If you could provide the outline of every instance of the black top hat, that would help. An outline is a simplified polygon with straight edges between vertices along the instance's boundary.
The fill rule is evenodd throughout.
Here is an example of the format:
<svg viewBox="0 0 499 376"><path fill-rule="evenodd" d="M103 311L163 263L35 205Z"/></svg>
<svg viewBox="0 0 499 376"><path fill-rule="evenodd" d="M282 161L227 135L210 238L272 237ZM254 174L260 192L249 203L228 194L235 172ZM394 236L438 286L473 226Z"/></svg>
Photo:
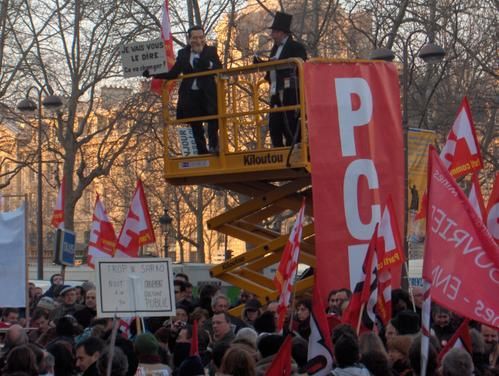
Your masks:
<svg viewBox="0 0 499 376"><path fill-rule="evenodd" d="M291 30L290 29L293 16L289 14L281 12L276 12L273 22L269 29L282 31L290 34Z"/></svg>

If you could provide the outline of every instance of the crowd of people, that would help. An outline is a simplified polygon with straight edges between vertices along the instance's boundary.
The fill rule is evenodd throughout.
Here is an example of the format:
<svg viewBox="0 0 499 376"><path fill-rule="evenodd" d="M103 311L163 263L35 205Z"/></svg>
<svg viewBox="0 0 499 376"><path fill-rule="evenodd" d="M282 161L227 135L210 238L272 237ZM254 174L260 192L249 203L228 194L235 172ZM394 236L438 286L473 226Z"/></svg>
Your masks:
<svg viewBox="0 0 499 376"><path fill-rule="evenodd" d="M284 333L276 333L278 303L273 301L263 304L251 294L242 290L235 305L244 307L239 317L228 314L231 307L229 299L214 285L204 285L196 295L187 275L178 273L174 281L176 308L176 315L170 318L160 317L145 318L141 325L127 320L115 321L97 316L95 287L90 281L78 286L65 285L61 275L52 275L50 288L45 292L30 283L29 290L29 314L17 308L3 308L0 326L3 345L0 354L0 375L17 376L53 375L58 376L85 375L106 375L109 367L111 376L156 376L173 375L182 376L215 375L252 376L265 374L288 334L292 334L292 353L291 366L293 375L307 374L308 342L311 331L310 320L313 302L306 296L297 298L286 320ZM334 364L333 375L383 376L388 375L420 375L420 320L423 291L415 286L410 294L402 290L393 290L392 297L393 318L386 327L363 331L359 336L355 329L341 322L341 317L349 303L352 294L347 288L331 291L326 302L333 346ZM437 305L432 310L432 332L427 375L459 376L476 375L499 375L499 363L498 330L471 322L469 331L473 342L471 353L462 348L454 348L441 357L439 352L451 338L463 319ZM197 333L197 351L191 351L193 333ZM112 335L114 325L119 328L117 337Z"/></svg>

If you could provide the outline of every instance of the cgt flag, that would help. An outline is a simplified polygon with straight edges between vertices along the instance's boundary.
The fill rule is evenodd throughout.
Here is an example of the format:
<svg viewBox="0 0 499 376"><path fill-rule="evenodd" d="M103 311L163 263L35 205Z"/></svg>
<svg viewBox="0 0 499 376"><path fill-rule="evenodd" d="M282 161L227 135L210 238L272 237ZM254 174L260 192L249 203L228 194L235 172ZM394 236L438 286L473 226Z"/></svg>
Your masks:
<svg viewBox="0 0 499 376"><path fill-rule="evenodd" d="M143 187L142 182L138 179L136 189L132 199L131 204L124 223L119 236L115 254L114 257L137 257L139 249L141 246L155 242L155 238Z"/></svg>
<svg viewBox="0 0 499 376"><path fill-rule="evenodd" d="M453 311L462 316L499 329L499 299L497 299L499 288L499 248L489 233L464 194L439 158L434 148L430 146L428 186L428 214L426 232L425 254L423 269L423 279L431 283L431 300Z"/></svg>
<svg viewBox="0 0 499 376"><path fill-rule="evenodd" d="M479 170L483 167L483 163L474 127L469 104L467 98L464 97L460 106L455 120L449 133L445 144L439 156L444 162L445 167L449 170L450 174L456 179L473 171Z"/></svg>
<svg viewBox="0 0 499 376"><path fill-rule="evenodd" d="M282 331L291 296L298 265L298 260L303 228L303 223L305 207L305 198L303 198L302 205L299 211L294 225L291 231L289 239L283 251L279 265L274 278L274 283L277 289L279 295L278 308L278 317L277 330L278 332Z"/></svg>
<svg viewBox="0 0 499 376"><path fill-rule="evenodd" d="M64 192L63 188L64 184L64 179L63 177L58 193L56 201L56 204L54 208L52 217L51 222L52 226L56 228L63 228L64 226Z"/></svg>
<svg viewBox="0 0 499 376"><path fill-rule="evenodd" d="M94 260L98 258L112 258L115 252L117 240L114 228L110 221L104 206L98 194L97 194L93 216L92 221L89 243L88 244L88 255L87 264L94 270Z"/></svg>
<svg viewBox="0 0 499 376"><path fill-rule="evenodd" d="M319 284L315 282L314 287L312 305L312 310L310 318L310 326L311 332L308 341L308 361L306 366L308 375L320 376L329 375L333 367L333 347L327 318L321 295Z"/></svg>

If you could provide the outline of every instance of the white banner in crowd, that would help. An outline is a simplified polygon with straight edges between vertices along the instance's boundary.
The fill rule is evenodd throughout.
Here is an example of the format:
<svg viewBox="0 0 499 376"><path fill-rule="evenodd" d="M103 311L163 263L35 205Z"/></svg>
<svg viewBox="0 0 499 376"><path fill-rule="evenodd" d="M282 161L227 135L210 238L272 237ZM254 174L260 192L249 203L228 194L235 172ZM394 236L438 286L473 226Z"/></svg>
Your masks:
<svg viewBox="0 0 499 376"><path fill-rule="evenodd" d="M8 212L0 212L0 286L9 287L0 289L0 307L26 307L26 259L25 248L26 244L25 229L25 206L23 205L16 210Z"/></svg>
<svg viewBox="0 0 499 376"><path fill-rule="evenodd" d="M175 302L171 259L153 258L114 258L112 259L96 259L95 265L97 293L97 317L109 317L152 316L175 316Z"/></svg>

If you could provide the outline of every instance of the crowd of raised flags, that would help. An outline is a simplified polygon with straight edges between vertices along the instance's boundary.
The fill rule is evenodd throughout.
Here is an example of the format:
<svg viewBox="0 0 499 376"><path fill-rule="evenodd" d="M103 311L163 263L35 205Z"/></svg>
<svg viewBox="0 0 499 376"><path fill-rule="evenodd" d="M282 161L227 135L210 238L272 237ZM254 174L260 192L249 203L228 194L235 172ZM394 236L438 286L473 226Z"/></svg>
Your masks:
<svg viewBox="0 0 499 376"><path fill-rule="evenodd" d="M421 376L426 376L430 336L430 326L432 295L434 302L452 310L465 319L439 355L440 361L451 348L460 347L471 353L471 341L469 331L469 320L474 320L488 326L498 328L499 297L499 215L499 183L497 174L487 206L485 206L477 173L484 166L475 132L468 100L464 98L455 121L439 156L432 146L429 151L428 188L424 195L422 208L417 218L426 219L427 223L423 277L424 300L422 309ZM351 325L357 332L382 329L376 327L377 319L384 327L391 318L391 306L392 268L404 264L403 247L393 217L393 205L390 198L385 205L380 223L376 226L362 266L362 277L355 287L349 304L342 317L342 322ZM324 296L319 291L319 286L314 287L314 309L311 318L308 358L310 362L309 375L327 375L333 368L333 346L328 340L330 331L321 301ZM276 277L280 300L280 308L282 312L289 306L294 278L300 238L296 236L303 225L303 210L302 206L282 257ZM447 227L446 233L452 225L459 229L461 238L454 239L456 249L467 237L475 242L471 250L470 241L462 255L447 246L438 243L437 236L445 239L445 235L434 233L432 219L439 205L455 212ZM455 282L453 300L460 298L467 304L451 304L448 292L442 292L441 281L432 284L435 271L444 258L450 275L457 272L455 267L468 268L468 274L463 272ZM468 261L463 254L480 252L475 261L480 269L489 268L484 277L473 272ZM472 173L470 192L467 198L455 180ZM282 366L292 358L285 342L275 362ZM268 375L291 375L284 368L276 366ZM490 312L488 316L476 314L479 307ZM451 276L445 278L447 284ZM460 296L464 292L469 296Z"/></svg>

